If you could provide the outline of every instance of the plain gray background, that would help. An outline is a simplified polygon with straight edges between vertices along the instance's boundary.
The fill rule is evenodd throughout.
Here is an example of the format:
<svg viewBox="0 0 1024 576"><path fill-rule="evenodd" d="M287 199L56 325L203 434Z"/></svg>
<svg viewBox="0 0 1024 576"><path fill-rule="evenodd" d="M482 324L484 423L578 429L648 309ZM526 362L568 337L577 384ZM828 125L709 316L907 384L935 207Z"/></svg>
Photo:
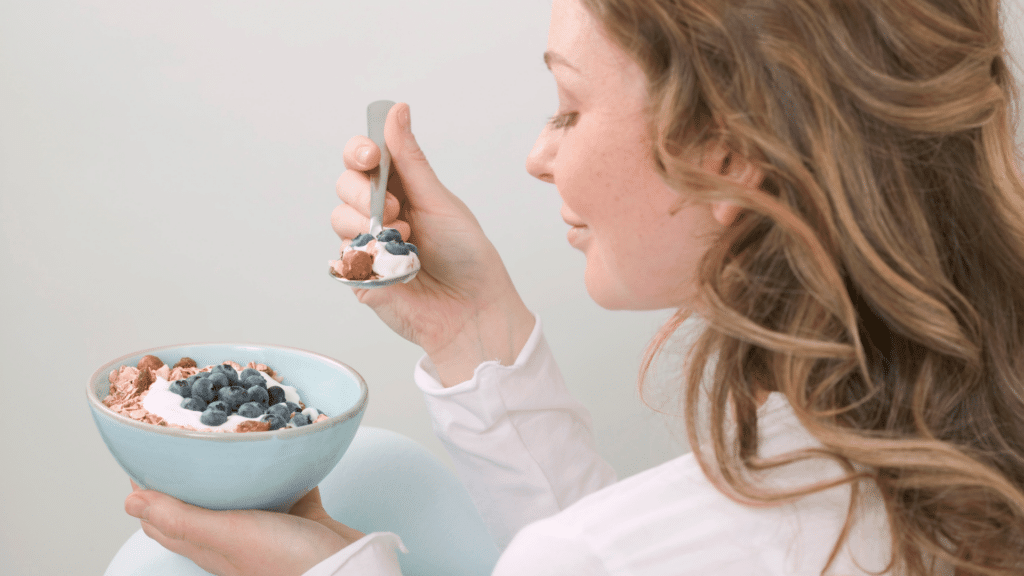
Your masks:
<svg viewBox="0 0 1024 576"><path fill-rule="evenodd" d="M383 98L411 103L413 129L438 175L472 208L497 246L529 307L540 314L571 389L592 412L601 450L624 477L684 452L682 423L644 407L635 388L642 350L668 313L604 312L588 299L582 282L583 256L567 245L556 190L526 175L523 165L534 139L556 104L553 83L543 63L550 0L411 2L407 0L277 2L266 0L143 2L124 0L0 0L0 348L6 391L0 430L0 573L16 575L99 574L139 523L122 512L129 481L102 444L84 401L84 382L100 364L128 352L165 344L200 341L244 341L301 347L347 361L367 379L372 395L364 423L405 433L448 462L433 433L410 374L421 352L389 331L343 287L326 276L326 264L340 244L329 225L342 149L349 136L365 133L365 105ZM1021 0L1013 0L1007 20L1015 37Z"/></svg>

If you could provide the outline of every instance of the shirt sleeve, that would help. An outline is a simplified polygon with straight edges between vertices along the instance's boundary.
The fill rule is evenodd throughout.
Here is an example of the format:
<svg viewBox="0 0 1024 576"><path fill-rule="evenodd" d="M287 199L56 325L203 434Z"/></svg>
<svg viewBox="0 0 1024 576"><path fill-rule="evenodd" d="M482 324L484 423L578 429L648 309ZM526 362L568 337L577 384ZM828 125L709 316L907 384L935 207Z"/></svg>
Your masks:
<svg viewBox="0 0 1024 576"><path fill-rule="evenodd" d="M596 451L590 416L585 408L569 394L543 334L539 317L531 335L513 366L504 366L495 361L482 363L468 381L444 389L433 364L425 356L417 365L414 379L424 394L435 432L452 456L458 474L466 486L499 549L504 549L521 528L532 522L555 514L584 496L616 482L615 470Z"/></svg>
<svg viewBox="0 0 1024 576"><path fill-rule="evenodd" d="M392 532L375 532L366 535L305 572L302 576L402 576L396 550L407 552L399 537Z"/></svg>
<svg viewBox="0 0 1024 576"><path fill-rule="evenodd" d="M609 573L604 563L587 544L577 539L554 537L539 537L532 533L521 533L509 546L499 560L491 576L607 576Z"/></svg>

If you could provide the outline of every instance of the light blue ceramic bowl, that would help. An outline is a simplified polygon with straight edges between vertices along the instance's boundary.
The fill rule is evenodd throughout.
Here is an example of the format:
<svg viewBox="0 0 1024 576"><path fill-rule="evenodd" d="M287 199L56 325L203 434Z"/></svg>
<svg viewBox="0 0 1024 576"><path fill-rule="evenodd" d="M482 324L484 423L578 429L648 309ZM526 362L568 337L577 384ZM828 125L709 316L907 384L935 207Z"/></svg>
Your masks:
<svg viewBox="0 0 1024 576"><path fill-rule="evenodd" d="M356 433L368 400L368 388L362 377L349 366L325 356L297 349L270 345L212 343L175 345L136 352L114 360L98 369L87 383L88 403L101 436L117 462L139 486L168 494L191 504L210 509L256 509L287 511L296 501L321 482L338 463ZM244 365L251 361L266 364L283 377L282 383L296 387L304 403L328 415L330 419L304 427L265 432L231 433L191 431L139 422L115 413L101 403L109 391L109 373L123 365L136 365L143 356L152 354L171 366L184 356L193 358L200 367L232 360Z"/></svg>

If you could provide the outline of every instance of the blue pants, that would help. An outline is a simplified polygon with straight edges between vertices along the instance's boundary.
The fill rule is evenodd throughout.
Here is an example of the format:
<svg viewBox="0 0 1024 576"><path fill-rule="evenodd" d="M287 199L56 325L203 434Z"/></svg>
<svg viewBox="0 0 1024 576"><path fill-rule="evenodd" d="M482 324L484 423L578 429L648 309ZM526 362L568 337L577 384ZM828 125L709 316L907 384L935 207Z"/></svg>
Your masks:
<svg viewBox="0 0 1024 576"><path fill-rule="evenodd" d="M399 554L404 576L482 576L491 573L499 553L466 490L451 471L417 443L394 432L362 426L338 465L319 486L325 510L334 518L362 532L392 531L401 537L409 553ZM140 529L123 545L106 570L105 576L209 576L190 560L165 549L147 536Z"/></svg>

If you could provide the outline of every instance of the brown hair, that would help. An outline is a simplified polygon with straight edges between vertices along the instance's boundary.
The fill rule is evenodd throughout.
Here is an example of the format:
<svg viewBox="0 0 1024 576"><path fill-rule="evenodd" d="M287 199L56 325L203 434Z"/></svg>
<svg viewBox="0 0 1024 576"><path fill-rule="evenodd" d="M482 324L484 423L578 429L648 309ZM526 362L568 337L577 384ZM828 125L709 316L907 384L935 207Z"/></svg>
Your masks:
<svg viewBox="0 0 1024 576"><path fill-rule="evenodd" d="M689 355L686 384L687 430L699 461L724 492L740 500L769 503L825 488L817 485L797 493L777 494L759 489L745 472L782 464L757 459L756 387L784 393L802 423L850 473L843 481L857 485L856 465L878 484L887 508L892 537L893 569L915 575L927 575L935 558L954 564L961 574L1011 575L1024 573L1024 188L1017 174L1012 122L1016 100L995 0L582 0L609 36L646 71L654 151L666 181L703 199L728 199L745 207L743 216L705 257L701 280L701 311L707 326ZM692 169L679 152L716 139L764 170L763 194L751 195ZM680 311L652 343L641 377L687 315ZM701 449L700 417L710 422L706 455Z"/></svg>

